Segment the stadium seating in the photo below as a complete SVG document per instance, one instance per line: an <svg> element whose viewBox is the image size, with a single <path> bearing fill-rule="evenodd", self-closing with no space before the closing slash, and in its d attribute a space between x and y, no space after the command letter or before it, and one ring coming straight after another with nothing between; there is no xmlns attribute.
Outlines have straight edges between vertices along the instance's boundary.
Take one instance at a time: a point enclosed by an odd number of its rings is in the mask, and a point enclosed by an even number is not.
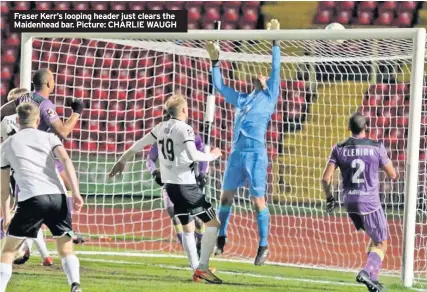
<svg viewBox="0 0 427 292"><path fill-rule="evenodd" d="M382 2L372 1L344 1L335 3L334 1L320 1L314 19L314 24L321 25L326 25L332 22L338 22L344 25L352 25L361 26L368 25L385 26L410 27L414 25L417 20L416 18L418 9L422 7L422 2L412 1L402 1L398 2L394 1L386 1Z"/></svg>

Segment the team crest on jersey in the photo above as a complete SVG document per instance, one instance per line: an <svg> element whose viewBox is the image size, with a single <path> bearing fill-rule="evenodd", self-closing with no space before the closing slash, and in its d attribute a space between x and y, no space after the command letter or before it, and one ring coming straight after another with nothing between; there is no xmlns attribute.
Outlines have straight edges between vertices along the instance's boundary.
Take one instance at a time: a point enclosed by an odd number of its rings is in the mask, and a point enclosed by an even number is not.
<svg viewBox="0 0 427 292"><path fill-rule="evenodd" d="M50 117L54 117L56 113L55 112L53 109L48 109L47 112L49 116Z"/></svg>
<svg viewBox="0 0 427 292"><path fill-rule="evenodd" d="M195 130L191 129L186 130L188 131L188 135L190 136L194 136L194 131Z"/></svg>

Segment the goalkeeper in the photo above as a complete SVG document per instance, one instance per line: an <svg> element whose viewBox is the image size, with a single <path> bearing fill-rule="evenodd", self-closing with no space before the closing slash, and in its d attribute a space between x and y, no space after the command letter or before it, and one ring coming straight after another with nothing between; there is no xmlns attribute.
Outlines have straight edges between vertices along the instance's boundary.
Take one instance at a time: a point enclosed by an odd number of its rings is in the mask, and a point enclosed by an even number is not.
<svg viewBox="0 0 427 292"><path fill-rule="evenodd" d="M162 195L165 206L169 216L173 223L177 238L182 246L183 227L178 217L174 213L174 205L168 195L165 187L162 188ZM158 160L158 149L157 144L153 144L152 148L151 148L146 162L146 166L152 175L157 184L161 186L164 186L161 180L161 174L156 165L156 161ZM200 257L201 243L205 227L203 223L198 217L194 217L195 221L195 235L196 239L197 251ZM205 186L206 182L206 174L208 166L207 162L199 162L199 173L196 177L197 185L203 190ZM200 135L195 134L195 142L197 150L202 151L203 153L204 144Z"/></svg>
<svg viewBox="0 0 427 292"><path fill-rule="evenodd" d="M251 198L255 206L259 237L260 238L258 251L254 262L255 266L264 264L268 256L268 238L270 214L265 200L266 190L266 182L268 161L265 137L267 127L279 96L280 72L280 50L278 41L273 41L272 56L272 69L268 79L260 75L254 79L254 91L247 93L238 92L227 86L223 82L219 66L219 47L210 41L206 47L212 62L213 83L216 90L223 95L226 101L235 107L235 114L233 144L225 172L219 210L219 219L221 224L217 240L217 255L223 253L226 240L226 231L230 216L234 196L238 189L248 180ZM278 21L274 19L267 25L267 29L279 29L280 25Z"/></svg>

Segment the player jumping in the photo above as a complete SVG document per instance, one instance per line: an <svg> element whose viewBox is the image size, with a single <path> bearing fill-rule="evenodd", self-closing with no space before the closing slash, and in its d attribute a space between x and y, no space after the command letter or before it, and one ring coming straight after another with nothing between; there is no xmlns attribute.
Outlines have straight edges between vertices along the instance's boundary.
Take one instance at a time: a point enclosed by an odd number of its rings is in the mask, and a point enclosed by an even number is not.
<svg viewBox="0 0 427 292"><path fill-rule="evenodd" d="M58 253L61 257L63 266L72 292L81 292L80 284L79 259L74 255L72 238L73 234L72 227L72 219L68 210L65 187L55 167L55 157L60 160L63 165L72 190L72 198L75 211L79 211L84 203L81 197L74 167L60 140L53 134L37 130L40 120L39 109L33 103L22 103L17 109L20 127L20 131L5 141L1 148L1 211L4 216L3 229L8 231L2 250L0 268L0 292L4 292L12 274L12 263L16 252L25 238L35 238L42 224L46 225L56 239ZM11 168L15 169L17 184L21 187L18 199L18 207L15 215L11 219L9 181Z"/></svg>
<svg viewBox="0 0 427 292"><path fill-rule="evenodd" d="M172 221L176 234L177 238L182 246L182 242L183 230L182 225L178 217L174 213L174 206L168 195L165 187L162 188L162 195L165 207ZM161 172L157 169L156 162L158 158L158 149L157 144L153 144L152 148L150 150L146 164L147 167L157 184L161 186L164 186L161 180ZM195 231L197 250L199 256L200 256L201 242L203 236L204 228L204 224L198 217L194 217L195 221ZM207 162L200 162L198 166L199 166L199 173L196 177L197 182L202 191L206 183ZM197 150L202 151L204 148L204 144L200 135L196 134L195 137L195 142Z"/></svg>
<svg viewBox="0 0 427 292"><path fill-rule="evenodd" d="M122 173L127 161L146 146L156 143L161 153L159 158L160 162L161 181L165 186L168 195L174 206L174 213L179 219L183 227L183 245L188 257L191 266L194 271L193 278L196 282L203 278L208 282L218 284L223 283L209 268L209 259L214 249L219 223L216 218L216 212L202 193L196 181L194 170L194 164L198 161L213 161L221 156L221 151L217 148L213 149L209 155L196 149L194 129L186 123L188 116L188 106L185 97L181 95L174 95L167 100L165 108L171 119L160 123L122 155L110 172L110 177ZM194 233L194 216L198 217L207 225L202 241L200 260L198 258Z"/></svg>
<svg viewBox="0 0 427 292"><path fill-rule="evenodd" d="M219 47L210 41L206 47L212 62L213 83L217 91L224 96L225 101L233 105L236 111L234 125L233 146L228 161L223 183L223 191L221 195L219 213L219 219L221 223L217 241L217 254L223 253L226 240L226 231L231 213L233 200L238 188L244 185L248 179L250 194L256 210L256 217L260 239L258 251L254 263L258 265L263 265L268 256L268 240L270 215L265 198L268 161L265 136L271 116L275 109L279 94L280 74L280 49L278 41L273 41L272 56L272 69L268 79L260 75L254 81L255 90L251 93L242 93L224 85L219 66ZM274 19L268 24L267 29L279 29L280 25L278 21Z"/></svg>
<svg viewBox="0 0 427 292"><path fill-rule="evenodd" d="M338 167L341 173L342 185L342 190L344 197L344 204L356 230L364 230L371 240L368 246L368 256L366 265L358 274L356 278L357 282L365 284L370 292L380 292L386 290L379 282L379 272L387 249L388 229L388 223L380 201L379 188L379 172L382 168L391 180L398 180L398 174L395 170L383 144L366 138L367 125L365 117L359 113L354 113L349 120L349 126L352 136L343 142L335 145L332 150L329 161L323 173L322 185L327 199L327 211L332 212L335 207L335 199L331 191L331 182L334 171Z"/></svg>
<svg viewBox="0 0 427 292"><path fill-rule="evenodd" d="M6 141L9 137L15 134L19 131L19 126L17 123L17 113L9 116L4 117L1 123L1 134L2 142ZM53 265L53 259L50 255L45 242L43 232L40 228L37 234L37 238L34 241L42 259L42 266L49 266ZM23 264L28 260L30 256L33 239L26 239L24 243L20 249L17 254L17 258L14 260L14 264ZM30 93L27 89L21 88L15 88L8 93L7 100L11 101L16 99L22 95ZM14 172L11 168L10 185L10 192L14 197L14 201L17 202L17 198L19 191L19 187L15 183ZM0 235L0 240L2 237Z"/></svg>
<svg viewBox="0 0 427 292"><path fill-rule="evenodd" d="M25 95L23 95L14 101L9 102L1 107L1 117L15 113L17 105L23 102L30 102L35 104L39 107L41 119L38 129L42 131L50 132L51 131L58 135L60 138L65 139L70 134L77 122L83 110L83 104L79 99L75 99L69 104L73 111L73 112L68 120L63 123L56 112L56 105L48 98L54 91L55 84L53 75L51 71L47 69L40 69L34 73L32 80L35 90L35 91ZM68 191L72 189L65 174L64 169L60 162L57 159L56 166ZM73 238L73 242L77 244L85 241L82 236L75 234L75 238ZM72 206L71 199L68 195L69 209L71 213L73 211Z"/></svg>

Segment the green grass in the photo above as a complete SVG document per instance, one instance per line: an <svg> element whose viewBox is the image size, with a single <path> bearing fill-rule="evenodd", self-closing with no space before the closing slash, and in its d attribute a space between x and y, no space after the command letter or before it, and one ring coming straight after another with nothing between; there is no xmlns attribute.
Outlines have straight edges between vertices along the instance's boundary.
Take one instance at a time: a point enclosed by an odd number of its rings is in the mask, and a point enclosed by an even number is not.
<svg viewBox="0 0 427 292"><path fill-rule="evenodd" d="M220 286L191 282L191 273L188 269L187 261L182 258L124 257L100 255L79 255L81 266L81 284L86 292L95 292L120 291L124 292L149 291L173 292L198 291L208 292L213 291L285 291L300 292L304 291L357 292L367 291L365 287L356 285L353 273L318 270L267 265L260 267L256 267L250 264L214 261L210 263L217 268L217 275L223 279L225 284ZM40 258L35 254L24 266L14 266L14 273L6 292L49 291L70 291L65 276L62 271L59 258L55 257L55 266L47 268L40 266ZM401 287L398 278L382 276L382 281L389 287L389 291L412 291ZM327 283L322 281L331 281Z"/></svg>

